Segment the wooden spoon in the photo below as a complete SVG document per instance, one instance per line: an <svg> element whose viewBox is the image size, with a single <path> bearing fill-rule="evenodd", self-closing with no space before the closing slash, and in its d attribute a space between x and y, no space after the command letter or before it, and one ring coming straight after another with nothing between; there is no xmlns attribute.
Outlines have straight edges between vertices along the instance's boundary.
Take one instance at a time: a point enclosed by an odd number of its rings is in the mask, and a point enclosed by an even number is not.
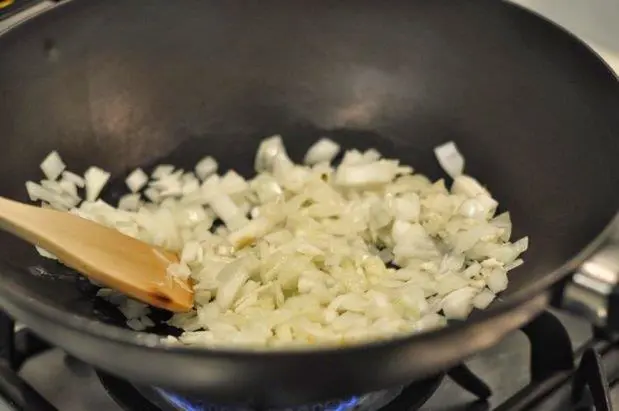
<svg viewBox="0 0 619 411"><path fill-rule="evenodd" d="M190 282L168 276L166 270L170 262L178 262L178 257L174 254L125 235L115 230L69 213L27 205L0 197L0 227L32 244L39 246L53 254L64 264L98 282L148 304L177 312L188 312L193 306L193 292Z"/></svg>

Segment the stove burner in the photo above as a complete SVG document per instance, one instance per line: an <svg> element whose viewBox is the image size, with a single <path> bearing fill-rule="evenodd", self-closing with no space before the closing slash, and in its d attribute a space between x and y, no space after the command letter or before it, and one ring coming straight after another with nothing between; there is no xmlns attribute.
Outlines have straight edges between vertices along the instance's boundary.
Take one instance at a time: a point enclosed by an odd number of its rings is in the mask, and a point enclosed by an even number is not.
<svg viewBox="0 0 619 411"><path fill-rule="evenodd" d="M282 408L280 411L375 411L383 407L392 401L402 392L403 388L396 388L398 389L385 390L358 396L353 396L344 400L327 401L313 404L307 404L297 407L290 407ZM208 403L199 400L195 401L186 398L161 389L155 389L162 397L179 411L252 411L252 407L246 405L232 406L225 406ZM277 409L273 408L269 411L278 411Z"/></svg>
<svg viewBox="0 0 619 411"><path fill-rule="evenodd" d="M126 411L251 411L258 408L250 404L233 406L217 404L201 399L193 399L175 394L163 389L155 388L139 388L128 382L99 371L97 373L104 387L110 396ZM355 396L342 400L335 400L299 406L276 408L266 408L270 411L394 411L405 409L409 411L418 410L430 397L436 391L443 378L443 374L433 378L413 383L407 386Z"/></svg>

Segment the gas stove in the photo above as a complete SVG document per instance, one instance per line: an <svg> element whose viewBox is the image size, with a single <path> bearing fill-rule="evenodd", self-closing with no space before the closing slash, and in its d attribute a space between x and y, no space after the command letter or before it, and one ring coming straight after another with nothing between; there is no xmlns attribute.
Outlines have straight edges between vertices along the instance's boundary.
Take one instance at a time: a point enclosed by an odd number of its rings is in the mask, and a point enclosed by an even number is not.
<svg viewBox="0 0 619 411"><path fill-rule="evenodd" d="M536 410L553 411L610 410L619 403L619 335L610 335L595 329L584 321L561 313L548 311L489 350L475 356L465 363L425 380L376 392L292 407L285 410L356 411L491 411ZM230 405L212 403L206 398L188 398L160 388L140 386L100 371L47 344L24 327L16 331L9 316L1 314L0 411L180 411L246 411L263 408L259 404L245 403Z"/></svg>

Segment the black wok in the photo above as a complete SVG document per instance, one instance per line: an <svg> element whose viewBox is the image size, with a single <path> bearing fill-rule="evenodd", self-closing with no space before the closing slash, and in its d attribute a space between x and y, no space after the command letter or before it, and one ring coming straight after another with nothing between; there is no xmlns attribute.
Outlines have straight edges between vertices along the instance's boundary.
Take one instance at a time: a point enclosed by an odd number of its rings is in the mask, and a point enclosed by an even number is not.
<svg viewBox="0 0 619 411"><path fill-rule="evenodd" d="M138 165L151 165L163 158L185 168L207 153L221 160L222 165L249 174L258 139L281 132L297 160L313 140L325 134L349 147L374 147L435 178L441 175L432 155L433 146L454 139L467 157L467 170L489 186L516 223L514 236L529 235L532 243L524 266L511 273L509 288L492 308L440 331L352 348L265 353L165 347L156 337L141 335L115 325L115 318L93 299L94 288L73 272L40 259L30 247L7 235L0 236L0 303L2 308L50 341L94 365L131 380L228 401L252 398L266 405L298 403L395 385L434 374L489 346L542 311L549 303L551 287L565 278L602 242L619 204L619 86L607 67L582 43L546 21L519 8L496 1L227 1L73 0L0 35L0 133L3 149L0 164L0 194L25 201L24 181L39 178L38 164L49 151L57 148L75 171L95 163L119 176ZM119 193L113 186L104 194L112 201Z"/></svg>

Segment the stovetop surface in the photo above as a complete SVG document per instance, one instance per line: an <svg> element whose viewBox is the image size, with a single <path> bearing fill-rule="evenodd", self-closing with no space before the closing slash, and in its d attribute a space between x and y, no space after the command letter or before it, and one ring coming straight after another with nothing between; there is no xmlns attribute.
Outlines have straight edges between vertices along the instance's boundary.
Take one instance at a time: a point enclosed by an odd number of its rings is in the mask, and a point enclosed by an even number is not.
<svg viewBox="0 0 619 411"><path fill-rule="evenodd" d="M492 410L529 383L529 367L530 353L529 342L523 333L517 330L496 346L470 359L467 364L474 373L490 386L492 395L487 402L481 403L471 394L462 389L448 377L444 379L438 390L423 407L423 411L441 411ZM25 363L20 375L48 400L60 410L67 411L121 411L120 407L109 397L91 366L65 355L60 349L54 349L43 353ZM579 319L555 312L568 331L574 348L579 348L593 336L590 325ZM556 410L568 411L574 408L568 408L570 384L565 384L533 409L548 411ZM619 386L611 390L613 405L619 408ZM619 372L619 349L617 360L612 362ZM10 408L3 409L0 404L0 411L9 411ZM608 370L610 375L616 374L614 370Z"/></svg>

